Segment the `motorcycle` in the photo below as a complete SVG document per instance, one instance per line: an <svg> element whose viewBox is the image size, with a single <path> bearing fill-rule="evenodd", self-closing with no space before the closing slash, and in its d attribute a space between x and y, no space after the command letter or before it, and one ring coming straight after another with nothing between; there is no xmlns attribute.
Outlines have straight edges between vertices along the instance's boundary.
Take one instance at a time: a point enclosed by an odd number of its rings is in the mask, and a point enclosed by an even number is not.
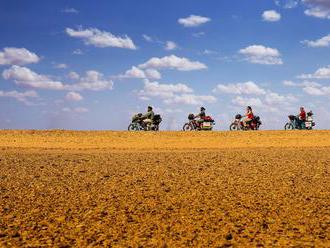
<svg viewBox="0 0 330 248"><path fill-rule="evenodd" d="M197 121L195 115L193 114L189 114L188 117L188 122L184 124L183 129L183 131L212 131L213 127L215 124L215 122L212 117L208 116L205 116L202 120L201 122Z"/></svg>
<svg viewBox="0 0 330 248"><path fill-rule="evenodd" d="M140 114L135 115L132 117L132 121L128 127L128 131L159 131L159 127L162 120L161 116L159 114L155 115L151 123L145 123L144 120L142 113L138 113Z"/></svg>
<svg viewBox="0 0 330 248"><path fill-rule="evenodd" d="M315 123L313 120L313 115L312 111L311 111L307 113L307 116L305 121L301 121L299 118L299 116L290 115L288 116L289 120L289 122L285 124L285 130L293 130L297 129L302 130L312 130L315 125Z"/></svg>
<svg viewBox="0 0 330 248"><path fill-rule="evenodd" d="M259 129L262 124L262 123L259 116L254 116L254 118L250 121L246 123L248 125L246 126L245 127L242 120L243 116L239 114L237 114L233 123L229 126L230 131L248 130L259 130Z"/></svg>

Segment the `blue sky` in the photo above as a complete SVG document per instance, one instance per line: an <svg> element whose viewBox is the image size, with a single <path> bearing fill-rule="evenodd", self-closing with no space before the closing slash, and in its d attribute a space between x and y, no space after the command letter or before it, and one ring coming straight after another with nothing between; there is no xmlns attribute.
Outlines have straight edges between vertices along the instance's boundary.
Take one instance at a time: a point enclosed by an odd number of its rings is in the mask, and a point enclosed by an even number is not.
<svg viewBox="0 0 330 248"><path fill-rule="evenodd" d="M255 0L243 1L239 0L225 1L214 0L164 1L153 0L89 1L33 1L3 0L0 4L0 93L0 128L17 129L48 129L52 128L75 129L107 129L126 130L132 114L145 111L147 105L152 105L165 118L161 129L170 130L180 129L186 120L188 114L197 112L200 106L205 106L207 110L217 121L217 129L225 131L236 113L242 113L246 105L252 105L256 114L260 115L264 123L263 129L282 129L289 114L298 112L300 106L314 111L318 129L329 129L330 113L330 2L326 0Z"/></svg>

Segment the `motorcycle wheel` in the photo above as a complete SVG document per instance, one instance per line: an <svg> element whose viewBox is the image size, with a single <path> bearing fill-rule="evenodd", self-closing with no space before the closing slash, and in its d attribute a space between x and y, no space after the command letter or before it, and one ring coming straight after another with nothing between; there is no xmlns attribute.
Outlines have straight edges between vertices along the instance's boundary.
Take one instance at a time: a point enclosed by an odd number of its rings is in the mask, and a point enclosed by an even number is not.
<svg viewBox="0 0 330 248"><path fill-rule="evenodd" d="M183 129L183 131L193 131L194 130L193 126L189 123L185 123L187 124L184 124Z"/></svg>
<svg viewBox="0 0 330 248"><path fill-rule="evenodd" d="M128 127L128 131L139 131L140 130L137 124L135 124L131 123Z"/></svg>
<svg viewBox="0 0 330 248"><path fill-rule="evenodd" d="M236 123L232 123L229 128L231 132L232 131L238 131L239 129L237 124Z"/></svg>
<svg viewBox="0 0 330 248"><path fill-rule="evenodd" d="M294 127L292 123L286 123L285 128L284 126L285 130L294 130Z"/></svg>

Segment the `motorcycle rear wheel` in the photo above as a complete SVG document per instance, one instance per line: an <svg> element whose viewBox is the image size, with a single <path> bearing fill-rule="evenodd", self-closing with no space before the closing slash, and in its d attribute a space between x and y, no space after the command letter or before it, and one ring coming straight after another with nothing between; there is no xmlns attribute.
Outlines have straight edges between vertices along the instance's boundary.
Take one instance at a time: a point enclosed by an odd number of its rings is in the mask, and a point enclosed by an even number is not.
<svg viewBox="0 0 330 248"><path fill-rule="evenodd" d="M285 130L294 130L294 127L292 123L286 123L285 128L284 126Z"/></svg>
<svg viewBox="0 0 330 248"><path fill-rule="evenodd" d="M194 130L193 126L189 123L185 123L187 124L184 124L183 129L183 131L193 131Z"/></svg>

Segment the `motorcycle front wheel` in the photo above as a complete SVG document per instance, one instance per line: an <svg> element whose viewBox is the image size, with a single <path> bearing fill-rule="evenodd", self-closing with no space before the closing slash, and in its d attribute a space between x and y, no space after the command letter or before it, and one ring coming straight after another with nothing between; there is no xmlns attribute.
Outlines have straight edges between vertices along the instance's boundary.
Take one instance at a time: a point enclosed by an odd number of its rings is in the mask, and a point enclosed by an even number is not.
<svg viewBox="0 0 330 248"><path fill-rule="evenodd" d="M229 128L231 132L232 131L238 131L239 129L237 124L236 123L232 123Z"/></svg>
<svg viewBox="0 0 330 248"><path fill-rule="evenodd" d="M294 127L292 123L286 123L285 128L284 126L285 130L294 130Z"/></svg>
<svg viewBox="0 0 330 248"><path fill-rule="evenodd" d="M140 131L140 130L137 124L135 124L131 123L128 127L128 131Z"/></svg>
<svg viewBox="0 0 330 248"><path fill-rule="evenodd" d="M183 131L193 131L194 130L193 126L189 123L185 123L187 124L184 124L183 129Z"/></svg>

